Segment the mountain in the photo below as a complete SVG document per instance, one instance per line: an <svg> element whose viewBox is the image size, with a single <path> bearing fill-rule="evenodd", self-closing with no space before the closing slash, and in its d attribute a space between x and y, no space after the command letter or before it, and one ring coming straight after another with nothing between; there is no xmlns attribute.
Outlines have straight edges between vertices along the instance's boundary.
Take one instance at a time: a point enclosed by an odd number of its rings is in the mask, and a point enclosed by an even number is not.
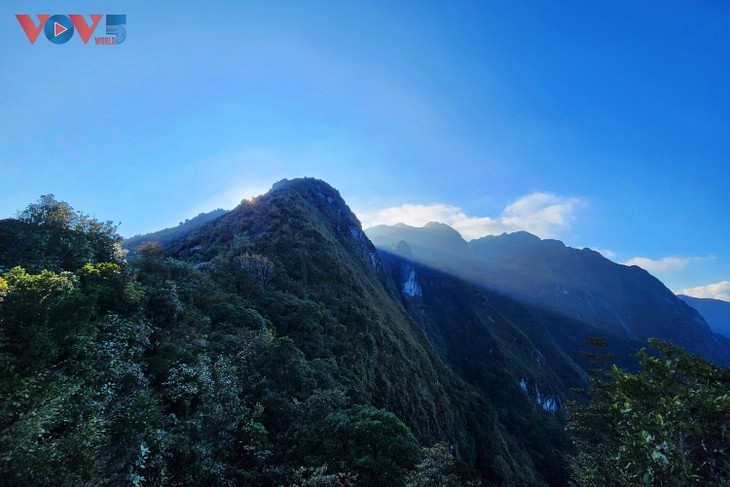
<svg viewBox="0 0 730 487"><path fill-rule="evenodd" d="M730 337L730 302L716 299L689 297L691 296L681 295L677 296L699 312L707 322L714 332L724 335L726 337Z"/></svg>
<svg viewBox="0 0 730 487"><path fill-rule="evenodd" d="M417 320L404 308L397 262L382 258L361 229L361 225L336 190L319 180L301 179L276 183L271 191L198 228L169 246L166 254L212 273L240 273L240 264L231 265L230 259L245 264L252 259L269 262L273 271L262 313L271 319L278 335L290 337L308 361L323 369L332 385L343 389L357 402L363 402L395 413L425 445L449 439L457 446L460 458L484 478L499 485L543 485L547 478L565 479L566 468L558 453L568 450L567 440L552 412L558 406L553 397L565 397L566 389L555 375L540 369L535 360L535 349L515 326L500 317L501 332L490 332L482 314L487 305L477 302L470 316L481 334L464 334L474 346L487 350L489 336L495 359L488 363L502 363L502 369L490 371L492 379L477 383L463 370L449 367L454 351L437 350L439 340L450 345L459 337L424 333L425 322ZM519 403L524 424L532 417L560 438L552 443L539 434L540 427L524 426L534 437L529 445L495 408L491 398L498 384L510 384L499 407L509 409L509 401ZM458 320L435 312L432 324L446 330ZM470 292L468 285L457 282L453 297ZM429 228L449 240L452 232L437 225ZM489 369L480 355L471 374ZM300 316L303 301L319 311ZM426 302L427 317L438 307L438 302ZM417 295L419 284L415 282L405 292ZM552 454L552 463L537 459ZM431 291L430 281L423 281L427 294ZM534 364L513 369L518 362ZM538 397L538 387L543 387L546 395ZM522 391L520 379L529 390ZM509 341L520 338L516 346ZM458 309L458 301L449 305Z"/></svg>
<svg viewBox="0 0 730 487"><path fill-rule="evenodd" d="M471 259L471 252L468 244L457 231L445 224L430 222L423 227L418 228L402 224L397 224L393 226L380 225L369 228L366 233L370 239L380 247L389 249L398 254L398 243L404 241L408 243L408 251L417 261L436 268L456 273L462 273L467 270Z"/></svg>
<svg viewBox="0 0 730 487"><path fill-rule="evenodd" d="M443 271L439 271L392 253L381 251L381 256L398 288L398 297L408 313L424 332L435 349L457 375L472 385L495 406L501 423L506 426L522 449L529 453L538 470L551 485L565 485L568 480L566 472L556 468L572 450L570 442L563 430L561 415L566 400L572 397L571 387L585 387L586 373L562 352L532 313L519 303L499 294L481 288ZM399 254L408 253L407 245L401 242Z"/></svg>
<svg viewBox="0 0 730 487"><path fill-rule="evenodd" d="M484 237L468 242L470 263L446 266L450 269L462 269L457 272L462 278L510 296L534 307L589 326L571 328L575 331L585 330L580 335L584 338L598 335L624 344L620 348L628 350L632 341L637 349L649 337L659 337L722 364L730 363L730 351L724 343L717 340L712 331L700 314L677 297L658 280L639 267L629 267L611 262L600 254L589 249L580 250L567 247L560 241L540 238L526 232ZM437 249L427 248L429 229L395 227L380 228L372 236L374 243L386 251L392 242L402 240L408 244L411 237L419 242L419 247L413 249L413 259L442 269L443 263L431 257L438 254ZM557 332L552 334L557 341L566 339L563 333Z"/></svg>
<svg viewBox="0 0 730 487"><path fill-rule="evenodd" d="M676 296L657 279L644 270L636 266L629 267L611 262L599 253L588 249L579 250L567 247L557 240L542 240L532 235L519 233L478 239L470 242L473 255L480 265L478 279L483 283L538 306L562 313L618 335L643 341L651 337L658 337L720 363L730 363L730 351L716 341L711 329L699 314Z"/></svg>
<svg viewBox="0 0 730 487"><path fill-rule="evenodd" d="M125 239L121 244L123 248L127 250L130 256L136 255L136 248L141 244L145 242L157 242L165 246L185 235L191 231L227 213L227 211L222 209L217 209L210 212L201 213L195 217L188 219L174 227L164 229L147 234L138 235Z"/></svg>

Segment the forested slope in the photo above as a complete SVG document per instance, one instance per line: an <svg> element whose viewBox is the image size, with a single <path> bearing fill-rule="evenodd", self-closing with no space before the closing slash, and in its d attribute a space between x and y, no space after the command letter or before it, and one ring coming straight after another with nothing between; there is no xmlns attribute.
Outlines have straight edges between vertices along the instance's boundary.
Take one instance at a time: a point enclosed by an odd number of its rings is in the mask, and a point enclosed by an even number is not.
<svg viewBox="0 0 730 487"><path fill-rule="evenodd" d="M17 218L0 222L0 472L8 485L322 485L323 481L337 485L464 485L471 480L500 485L542 485L544 480L518 439L503 426L491 402L452 372L431 346L425 334L393 296L394 285L377 253L336 191L317 180L301 180L279 184L268 194L245 204L166 247L143 243L135 259L125 260L113 226L89 218L47 195Z"/></svg>

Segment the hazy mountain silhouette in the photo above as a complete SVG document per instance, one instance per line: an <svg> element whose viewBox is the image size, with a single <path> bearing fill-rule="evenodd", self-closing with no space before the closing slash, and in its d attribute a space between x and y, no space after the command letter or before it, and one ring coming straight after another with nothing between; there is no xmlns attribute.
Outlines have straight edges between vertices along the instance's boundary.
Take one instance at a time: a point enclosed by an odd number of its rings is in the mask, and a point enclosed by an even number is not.
<svg viewBox="0 0 730 487"><path fill-rule="evenodd" d="M471 261L471 252L468 244L457 231L445 224L431 222L422 227L418 228L402 224L392 226L380 225L368 228L366 232L369 238L380 247L388 248L399 256L398 243L404 241L408 243L408 250L418 262L447 271L458 273L466 272Z"/></svg>
<svg viewBox="0 0 730 487"><path fill-rule="evenodd" d="M684 295L677 296L698 311L708 323L715 333L720 333L726 337L730 337L730 302L716 299L691 297Z"/></svg>
<svg viewBox="0 0 730 487"><path fill-rule="evenodd" d="M432 233L430 229L398 226L377 229L371 236L376 245L386 250L390 249L391 242L404 241L410 245L410 239L418 242L418 246L412 249L414 259L425 264L454 272L461 277L485 287L501 292L530 305L590 325L591 332L598 330L603 334L641 343L650 337L657 337L671 342L719 363L730 363L730 351L725 344L717 340L712 331L700 314L677 297L657 279L639 267L616 264L591 249L580 250L567 247L558 240L542 239L525 231L485 237L468 242L470 260L464 265L464 252L459 254L458 263L449 263L451 252L439 252L439 242L429 238ZM553 333L557 340L561 340L560 333ZM457 247L451 243L449 249Z"/></svg>

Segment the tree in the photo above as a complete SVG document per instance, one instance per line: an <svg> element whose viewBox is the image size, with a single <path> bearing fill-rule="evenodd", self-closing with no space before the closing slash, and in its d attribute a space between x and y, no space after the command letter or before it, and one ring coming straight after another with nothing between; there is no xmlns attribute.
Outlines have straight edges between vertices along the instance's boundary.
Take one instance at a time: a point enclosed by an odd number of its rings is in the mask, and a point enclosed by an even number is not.
<svg viewBox="0 0 730 487"><path fill-rule="evenodd" d="M147 260L161 260L164 256L165 249L163 245L158 242L151 241L147 241L140 244L136 249L136 253L142 257Z"/></svg>
<svg viewBox="0 0 730 487"><path fill-rule="evenodd" d="M22 373L25 369L39 370L43 369L68 353L76 342L78 337L86 334L90 310L86 304L86 298L81 294L77 277L68 272L56 273L45 270L37 274L30 274L20 267L13 267L2 279L0 286L3 295L0 304L0 339L2 343L1 352L13 357L14 365L13 369ZM0 379L11 371L3 369L0 373Z"/></svg>
<svg viewBox="0 0 730 487"><path fill-rule="evenodd" d="M56 200L53 195L42 195L38 202L31 204L18 214L18 220L5 220L4 225L8 227L5 232L0 232L0 267L20 266L31 272L37 272L45 269L57 272L62 271L74 271L87 263L109 262L123 264L125 255L120 246L122 239L116 232L116 228L111 221L102 222L74 210L68 203Z"/></svg>
<svg viewBox="0 0 730 487"><path fill-rule="evenodd" d="M468 481L458 476L457 471L456 459L445 442L440 442L433 446L422 450L422 461L418 464L413 472L408 476L407 487L424 487L428 486L451 487L465 487L478 485L476 481Z"/></svg>
<svg viewBox="0 0 730 487"><path fill-rule="evenodd" d="M406 471L412 469L418 463L420 450L418 442L406 425L392 413L367 405L356 405L349 409L330 413L324 423L325 429L324 434L323 451L325 457L336 461L339 471L356 472L362 485L383 486L395 486L404 484Z"/></svg>
<svg viewBox="0 0 730 487"><path fill-rule="evenodd" d="M357 476L351 473L344 472L334 473L330 473L327 465L316 468L312 467L308 468L302 467L295 471L291 480L290 487L352 487L357 485Z"/></svg>
<svg viewBox="0 0 730 487"><path fill-rule="evenodd" d="M246 272L255 284L265 287L272 281L275 275L275 267L272 261L264 256L256 254L247 253L240 257L240 262L241 266Z"/></svg>
<svg viewBox="0 0 730 487"><path fill-rule="evenodd" d="M569 427L579 451L573 466L576 481L581 485L629 486L640 485L684 486L695 485L710 486L729 485L730 479L730 369L722 369L677 347L651 338L648 345L660 352L660 356L652 356L644 349L637 354L641 371L632 373L614 366L591 380L588 402L571 404Z"/></svg>
<svg viewBox="0 0 730 487"><path fill-rule="evenodd" d="M41 226L52 226L60 228L69 228L77 223L79 216L68 203L56 200L53 194L47 194L41 196L36 203L29 204L27 208L18 214L20 220L24 221L32 225Z"/></svg>

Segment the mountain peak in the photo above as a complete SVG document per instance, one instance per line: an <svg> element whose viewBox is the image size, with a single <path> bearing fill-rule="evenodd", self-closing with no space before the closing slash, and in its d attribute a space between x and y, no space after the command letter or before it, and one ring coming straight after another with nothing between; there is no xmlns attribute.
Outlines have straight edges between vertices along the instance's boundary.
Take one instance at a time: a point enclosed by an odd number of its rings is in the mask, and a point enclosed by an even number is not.
<svg viewBox="0 0 730 487"><path fill-rule="evenodd" d="M336 189L326 182L317 178L307 177L302 178L288 179L283 179L273 184L271 189L268 194L273 194L283 192L296 192L306 197L313 195L322 198L326 198L336 199L344 204L344 200L342 199L340 194Z"/></svg>
<svg viewBox="0 0 730 487"><path fill-rule="evenodd" d="M425 228L435 230L453 231L457 231L450 226L440 222L432 221L425 224L423 228Z"/></svg>
<svg viewBox="0 0 730 487"><path fill-rule="evenodd" d="M380 225L368 228L366 234L376 246L393 251L403 241L407 243L413 259L436 268L453 271L466 267L470 257L469 245L462 237L460 233L446 224L435 222L430 222L420 228L401 224L391 225Z"/></svg>
<svg viewBox="0 0 730 487"><path fill-rule="evenodd" d="M293 189L311 186L314 185L323 185L333 190L335 189L325 181L312 177L303 177L301 178L287 179L287 177L276 182L272 185L271 191L276 191L286 189Z"/></svg>

